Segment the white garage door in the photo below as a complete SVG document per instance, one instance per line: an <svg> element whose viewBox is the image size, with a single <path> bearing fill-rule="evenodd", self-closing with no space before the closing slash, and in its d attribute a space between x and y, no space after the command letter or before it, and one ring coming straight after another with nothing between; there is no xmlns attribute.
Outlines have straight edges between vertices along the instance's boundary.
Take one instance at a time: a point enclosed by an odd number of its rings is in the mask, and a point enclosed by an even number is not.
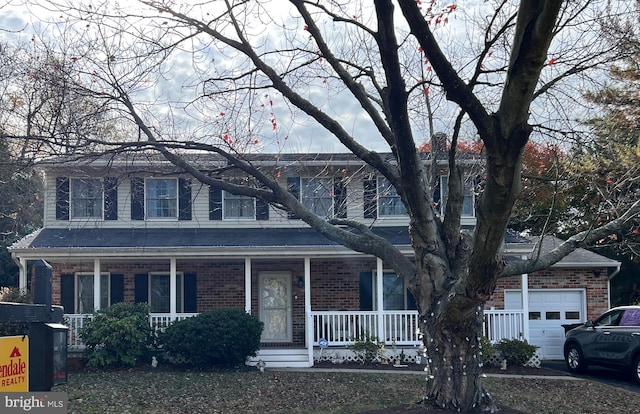
<svg viewBox="0 0 640 414"><path fill-rule="evenodd" d="M529 310L528 314L529 324L529 342L540 347L538 352L542 359L563 359L563 346L565 334L562 324L572 324L585 321L584 290L545 289L529 291ZM521 295L519 290L505 291L505 309L521 309Z"/></svg>

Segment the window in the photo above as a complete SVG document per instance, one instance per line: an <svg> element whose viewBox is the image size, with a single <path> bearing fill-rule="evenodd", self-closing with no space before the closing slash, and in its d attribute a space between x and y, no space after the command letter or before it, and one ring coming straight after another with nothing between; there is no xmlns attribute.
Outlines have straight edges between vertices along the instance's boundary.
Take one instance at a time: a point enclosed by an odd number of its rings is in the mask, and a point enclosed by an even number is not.
<svg viewBox="0 0 640 414"><path fill-rule="evenodd" d="M94 313L94 275L91 273L78 273L76 276L76 300L75 307L78 313L83 314ZM101 294L100 303L100 308L107 308L110 304L110 279L108 274L102 273L100 276L100 290Z"/></svg>
<svg viewBox="0 0 640 414"><path fill-rule="evenodd" d="M301 184L300 199L304 206L311 210L315 214L321 217L333 217L333 182L332 178L301 178Z"/></svg>
<svg viewBox="0 0 640 414"><path fill-rule="evenodd" d="M384 310L400 310L417 309L415 300L411 294L406 290L402 279L394 273L385 273L383 275L383 306Z"/></svg>
<svg viewBox="0 0 640 414"><path fill-rule="evenodd" d="M178 206L178 202L177 179L147 179L145 183L146 197L146 216L153 219L164 218L177 218Z"/></svg>
<svg viewBox="0 0 640 414"><path fill-rule="evenodd" d="M84 178L82 179L71 179L71 218L102 218L103 192L101 179L94 179Z"/></svg>
<svg viewBox="0 0 640 414"><path fill-rule="evenodd" d="M170 312L170 275L167 273L153 273L149 275L149 303L151 312L158 313L166 313ZM177 274L176 293L176 312L183 312L184 307L182 297L183 299L183 275L179 273Z"/></svg>
<svg viewBox="0 0 640 414"><path fill-rule="evenodd" d="M472 177L468 177L464 183L464 197L462 211L462 216L468 216L466 217L474 216L475 209L474 202L474 181ZM444 214L448 191L448 176L441 176L442 202L442 209L441 213Z"/></svg>
<svg viewBox="0 0 640 414"><path fill-rule="evenodd" d="M594 322L594 326L598 327L607 326L618 326L621 318L624 312L623 310L616 310L607 313L603 315Z"/></svg>
<svg viewBox="0 0 640 414"><path fill-rule="evenodd" d="M256 216L256 203L254 198L242 195L236 195L225 191L223 192L224 202L223 210L224 214L224 219L232 219L255 220Z"/></svg>
<svg viewBox="0 0 640 414"><path fill-rule="evenodd" d="M378 217L389 216L403 216L407 214L407 211L396 190L389 180L384 177L378 177L377 183L378 205Z"/></svg>

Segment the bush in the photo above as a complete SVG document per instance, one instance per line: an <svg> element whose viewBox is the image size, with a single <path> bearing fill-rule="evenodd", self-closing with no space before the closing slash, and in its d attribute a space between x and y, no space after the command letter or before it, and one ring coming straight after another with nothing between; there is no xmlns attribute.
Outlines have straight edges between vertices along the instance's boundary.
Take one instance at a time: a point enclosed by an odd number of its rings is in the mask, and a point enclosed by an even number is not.
<svg viewBox="0 0 640 414"><path fill-rule="evenodd" d="M148 361L153 350L154 334L148 320L149 308L146 303L136 304L117 303L108 308L99 310L94 313L91 321L87 321L85 326L80 330L80 337L86 346L85 359L88 366L103 368L123 366L124 367L132 367Z"/></svg>
<svg viewBox="0 0 640 414"><path fill-rule="evenodd" d="M0 302L25 303L30 303L31 301L29 294L16 287L2 287L0 290ZM0 322L0 336L14 336L27 334L29 329L29 324L21 322Z"/></svg>
<svg viewBox="0 0 640 414"><path fill-rule="evenodd" d="M378 358L382 345L378 343L378 338L369 334L370 333L365 333L351 345L348 345L347 348L353 351L361 362L361 363L366 364L372 363Z"/></svg>
<svg viewBox="0 0 640 414"><path fill-rule="evenodd" d="M256 355L259 348L263 325L257 318L239 309L218 309L205 312L193 317L178 321L167 327L164 333L160 334L158 339L163 351L167 352L170 360L204 368L209 368L215 366L236 366L244 363L248 357Z"/></svg>
<svg viewBox="0 0 640 414"><path fill-rule="evenodd" d="M503 339L499 343L495 345L496 350L499 351L503 359L506 359L508 364L519 366L523 365L529 361L539 347L534 345L529 344L526 340L512 339L511 340Z"/></svg>
<svg viewBox="0 0 640 414"><path fill-rule="evenodd" d="M489 363L492 359L496 352L495 348L488 338L483 335L480 340L480 348L482 353L480 359L483 365Z"/></svg>

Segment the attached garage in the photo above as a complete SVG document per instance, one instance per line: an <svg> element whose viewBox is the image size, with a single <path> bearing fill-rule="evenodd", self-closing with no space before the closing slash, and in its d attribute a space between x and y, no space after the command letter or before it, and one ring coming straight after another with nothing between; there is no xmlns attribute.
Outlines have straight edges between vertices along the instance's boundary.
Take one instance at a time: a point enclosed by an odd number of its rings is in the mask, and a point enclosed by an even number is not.
<svg viewBox="0 0 640 414"><path fill-rule="evenodd" d="M527 312L529 329L529 343L539 346L538 353L542 359L563 359L563 347L565 332L562 325L573 324L586 321L586 295L584 289L529 289L528 294L528 307L523 307L521 289L505 289L505 310L516 310L523 309Z"/></svg>

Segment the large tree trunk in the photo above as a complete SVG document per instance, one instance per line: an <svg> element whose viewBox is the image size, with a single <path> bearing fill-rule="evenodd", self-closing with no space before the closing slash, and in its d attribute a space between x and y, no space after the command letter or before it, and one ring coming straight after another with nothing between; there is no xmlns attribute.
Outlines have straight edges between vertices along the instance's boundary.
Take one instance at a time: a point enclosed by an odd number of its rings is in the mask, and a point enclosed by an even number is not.
<svg viewBox="0 0 640 414"><path fill-rule="evenodd" d="M489 396L485 391L482 384L482 369L480 339L482 337L483 315L482 308L479 306L469 312L460 313L450 305L445 307L450 310L438 316L429 312L421 314L421 328L424 335L423 339L427 362L427 380L425 402L438 407L457 411L480 410L491 410L495 408Z"/></svg>

